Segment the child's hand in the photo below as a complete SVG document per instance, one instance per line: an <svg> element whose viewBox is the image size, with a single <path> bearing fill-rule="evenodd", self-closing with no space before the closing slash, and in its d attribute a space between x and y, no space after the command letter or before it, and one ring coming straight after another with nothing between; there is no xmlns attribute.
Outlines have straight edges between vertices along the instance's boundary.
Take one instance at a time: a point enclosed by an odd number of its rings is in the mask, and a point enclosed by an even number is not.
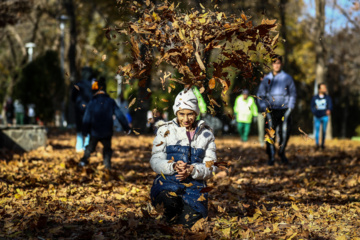
<svg viewBox="0 0 360 240"><path fill-rule="evenodd" d="M185 169L178 171L178 175L175 176L177 180L182 181L189 177L194 169L194 166L190 165L187 165L187 167Z"/></svg>
<svg viewBox="0 0 360 240"><path fill-rule="evenodd" d="M177 161L175 164L175 171L179 172L180 171L184 171L182 170L186 169L187 165L187 163L184 163L184 162L180 160L181 161Z"/></svg>

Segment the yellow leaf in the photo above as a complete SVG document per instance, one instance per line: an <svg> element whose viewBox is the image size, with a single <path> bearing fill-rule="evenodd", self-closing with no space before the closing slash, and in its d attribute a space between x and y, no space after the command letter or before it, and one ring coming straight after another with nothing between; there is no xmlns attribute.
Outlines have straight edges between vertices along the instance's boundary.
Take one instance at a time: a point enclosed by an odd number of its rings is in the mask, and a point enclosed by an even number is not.
<svg viewBox="0 0 360 240"><path fill-rule="evenodd" d="M205 9L205 7L200 3L201 8Z"/></svg>
<svg viewBox="0 0 360 240"><path fill-rule="evenodd" d="M269 138L265 138L265 141L271 144L274 144L274 141L273 140Z"/></svg>
<svg viewBox="0 0 360 240"><path fill-rule="evenodd" d="M274 233L278 231L279 230L278 225L278 223L274 223L276 224L273 224L273 228L272 232Z"/></svg>
<svg viewBox="0 0 360 240"><path fill-rule="evenodd" d="M190 187L194 185L191 183L182 183L185 187Z"/></svg>
<svg viewBox="0 0 360 240"><path fill-rule="evenodd" d="M136 135L140 135L140 133L134 130L132 130L135 134Z"/></svg>
<svg viewBox="0 0 360 240"><path fill-rule="evenodd" d="M202 24L204 24L206 21L206 19L204 18L199 18L199 22Z"/></svg>
<svg viewBox="0 0 360 240"><path fill-rule="evenodd" d="M159 180L160 185L163 185L163 182Z"/></svg>
<svg viewBox="0 0 360 240"><path fill-rule="evenodd" d="M284 115L282 118L282 121L284 121Z"/></svg>
<svg viewBox="0 0 360 240"><path fill-rule="evenodd" d="M102 61L105 61L107 57L105 53L103 56L102 54Z"/></svg>
<svg viewBox="0 0 360 240"><path fill-rule="evenodd" d="M295 211L299 211L299 209L296 205L296 203L295 205L293 202L292 207Z"/></svg>
<svg viewBox="0 0 360 240"><path fill-rule="evenodd" d="M136 98L133 98L130 103L128 107L129 108L133 105L135 104L136 100Z"/></svg>
<svg viewBox="0 0 360 240"><path fill-rule="evenodd" d="M60 166L65 169L66 167L65 163L61 163Z"/></svg>
<svg viewBox="0 0 360 240"><path fill-rule="evenodd" d="M222 17L222 12L221 12L217 14L217 20L220 21L221 21Z"/></svg>
<svg viewBox="0 0 360 240"><path fill-rule="evenodd" d="M165 175L161 172L161 176L166 180L166 179Z"/></svg>
<svg viewBox="0 0 360 240"><path fill-rule="evenodd" d="M169 195L176 197L177 197L177 194L174 192L169 192Z"/></svg>
<svg viewBox="0 0 360 240"><path fill-rule="evenodd" d="M158 15L154 12L153 12L152 16L155 21L158 19Z"/></svg>
<svg viewBox="0 0 360 240"><path fill-rule="evenodd" d="M346 240L347 239L345 235L340 236L336 237L336 239L334 240Z"/></svg>
<svg viewBox="0 0 360 240"><path fill-rule="evenodd" d="M166 102L170 102L166 99L163 99L162 97L161 101Z"/></svg>
<svg viewBox="0 0 360 240"><path fill-rule="evenodd" d="M272 231L267 227L264 231L264 233L270 233Z"/></svg>
<svg viewBox="0 0 360 240"><path fill-rule="evenodd" d="M287 240L291 240L293 238L298 234L296 232L289 237L291 238L287 238Z"/></svg>
<svg viewBox="0 0 360 240"><path fill-rule="evenodd" d="M147 90L150 94L151 90L151 89L147 88Z"/></svg>
<svg viewBox="0 0 360 240"><path fill-rule="evenodd" d="M170 87L174 89L175 89L175 85L174 84L170 84Z"/></svg>
<svg viewBox="0 0 360 240"><path fill-rule="evenodd" d="M206 199L202 193L201 196L196 200L199 201L205 201Z"/></svg>

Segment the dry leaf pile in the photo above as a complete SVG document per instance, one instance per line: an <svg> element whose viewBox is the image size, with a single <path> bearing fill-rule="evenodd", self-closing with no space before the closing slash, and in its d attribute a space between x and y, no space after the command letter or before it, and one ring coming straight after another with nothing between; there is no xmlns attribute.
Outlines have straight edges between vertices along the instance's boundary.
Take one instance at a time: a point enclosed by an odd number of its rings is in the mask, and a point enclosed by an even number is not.
<svg viewBox="0 0 360 240"><path fill-rule="evenodd" d="M48 146L20 155L3 150L0 156L0 238L21 239L186 239L359 239L360 233L360 161L359 157L360 143L343 140L328 141L326 151L314 151L313 142L300 137L291 137L288 148L289 166L276 165L272 167L266 166L267 156L253 137L248 143L242 143L236 137L223 137L216 140L220 171L209 181L208 188L203 191L210 191L209 212L208 221L198 221L190 231L179 226L168 226L162 221L161 216L150 204L149 193L155 175L149 165L153 136L118 136L113 138L113 171L109 173L105 172L102 162L101 145L91 157L89 167L82 170L76 167L81 155L74 152L75 135L63 134L49 137Z"/></svg>
<svg viewBox="0 0 360 240"><path fill-rule="evenodd" d="M263 63L269 63L279 37L275 30L277 26L276 20L264 19L260 24L255 26L250 18L244 14L227 16L224 12L206 9L200 4L201 11L192 9L188 12L181 12L175 3L165 2L159 5L155 5L151 1L141 4L136 1L118 1L123 3L136 14L135 20L123 24L115 29L118 33L127 35L130 39L133 61L124 66L119 66L119 72L127 78L129 83L134 79L144 79L139 82L143 86L154 61L157 66L164 62L169 63L184 76L180 79L170 79L184 84L195 85L204 91L214 89L217 81L224 95L230 86L228 68L234 68L248 80L252 81L252 74L254 66ZM213 62L208 61L210 50L217 50L217 59ZM165 76L161 81L164 85L165 79L170 76ZM144 47L144 51L140 51L140 45ZM209 70L212 72L210 77Z"/></svg>

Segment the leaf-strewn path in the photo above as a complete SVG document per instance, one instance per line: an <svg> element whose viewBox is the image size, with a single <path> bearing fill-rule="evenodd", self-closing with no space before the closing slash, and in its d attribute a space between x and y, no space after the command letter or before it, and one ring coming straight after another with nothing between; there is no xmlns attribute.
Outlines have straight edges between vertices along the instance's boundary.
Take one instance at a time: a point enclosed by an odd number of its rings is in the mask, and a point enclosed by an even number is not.
<svg viewBox="0 0 360 240"><path fill-rule="evenodd" d="M313 142L299 137L292 137L288 147L289 166L276 165L272 167L266 166L267 156L254 137L244 144L234 137L223 137L216 140L220 161L226 161L230 163L228 171L219 172L208 184L215 189L210 192L209 213L209 222L198 222L192 231L184 229L180 226L169 227L161 220L161 216L149 205L149 192L155 175L149 165L153 136L118 136L113 138L114 155L112 159L114 171L110 174L105 174L101 160L101 145L98 146L98 153L91 157L89 167L81 171L76 167L81 155L74 152L75 136L70 134L57 134L49 137L48 146L22 155L14 155L4 150L0 154L0 239L176 239L357 239L360 235L360 143L347 140L338 140L328 141L326 150L316 152L313 147Z"/></svg>

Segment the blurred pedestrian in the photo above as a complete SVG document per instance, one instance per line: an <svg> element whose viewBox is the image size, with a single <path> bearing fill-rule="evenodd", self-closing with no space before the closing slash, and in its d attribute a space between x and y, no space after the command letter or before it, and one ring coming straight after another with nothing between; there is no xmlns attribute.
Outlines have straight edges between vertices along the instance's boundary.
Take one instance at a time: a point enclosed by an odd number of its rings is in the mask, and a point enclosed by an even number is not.
<svg viewBox="0 0 360 240"><path fill-rule="evenodd" d="M318 94L312 97L311 104L311 110L314 115L315 132L315 136L316 150L319 149L319 137L320 127L322 124L322 134L321 149L325 149L325 144L326 132L327 126L332 109L332 101L331 97L327 94L327 88L325 84L324 83L320 83L319 85L318 83Z"/></svg>
<svg viewBox="0 0 360 240"><path fill-rule="evenodd" d="M11 97L8 97L6 101L5 108L6 116L6 120L8 125L12 125L13 124L14 114L14 105Z"/></svg>
<svg viewBox="0 0 360 240"><path fill-rule="evenodd" d="M295 106L296 100L296 87L293 78L282 70L282 56L278 56L272 60L272 72L266 75L260 85L257 95L261 100L259 102L261 109L266 109L266 129L268 133L267 146L267 152L269 156L268 165L274 165L275 157L275 145L274 147L276 133L275 132L277 126L280 126L279 130L280 140L278 153L281 159L282 163L287 164L288 160L285 153L285 149L289 138L291 127L291 113Z"/></svg>
<svg viewBox="0 0 360 240"><path fill-rule="evenodd" d="M113 133L113 114L118 119L124 131L128 132L130 129L126 118L115 102L106 92L105 78L101 78L94 83L92 88L96 91L93 97L86 107L83 119L82 133L84 137L90 134L90 139L89 143L86 147L84 154L80 161L79 166L83 167L88 164L88 159L92 153L96 150L97 143L101 142L103 146L103 161L106 169L111 170L111 157L112 153L111 144L111 140Z"/></svg>
<svg viewBox="0 0 360 240"><path fill-rule="evenodd" d="M237 129L240 136L243 142L247 142L252 120L257 121L258 109L255 102L254 98L251 96L249 96L249 92L246 88L235 100L234 109L235 118L237 122Z"/></svg>
<svg viewBox="0 0 360 240"><path fill-rule="evenodd" d="M158 174L155 179L151 191L151 197L152 205L156 207L163 207L165 219L169 224L182 224L186 227L191 227L197 220L207 217L208 213L208 192L201 192L206 186L206 180L211 178L216 168L213 164L216 160L216 153L215 138L211 130L203 120L196 121L196 117L200 112L197 99L192 89L185 89L177 95L173 107L176 118L169 122L159 121L157 125L158 131L153 143L152 155L150 161L152 169Z"/></svg>
<svg viewBox="0 0 360 240"><path fill-rule="evenodd" d="M265 133L265 118L264 116L266 112L266 109L261 108L260 104L259 103L259 99L257 99L258 114L257 118L258 130L258 134L259 140L261 147L264 147L265 143L264 139ZM263 75L260 79L260 81L263 81L264 76Z"/></svg>
<svg viewBox="0 0 360 240"><path fill-rule="evenodd" d="M36 124L36 117L35 108L35 104L28 104L27 107L27 115L29 120L29 124Z"/></svg>
<svg viewBox="0 0 360 240"><path fill-rule="evenodd" d="M72 90L71 98L74 103L75 112L76 134L76 144L75 148L78 153L84 150L89 141L89 136L85 136L85 139L83 138L82 133L82 121L85 111L87 105L92 97L92 81L93 77L92 68L88 67L84 67L82 70L82 80L75 84Z"/></svg>
<svg viewBox="0 0 360 240"><path fill-rule="evenodd" d="M23 125L24 123L25 110L23 105L19 99L16 99L14 103L14 108L16 120L16 124L19 125Z"/></svg>

